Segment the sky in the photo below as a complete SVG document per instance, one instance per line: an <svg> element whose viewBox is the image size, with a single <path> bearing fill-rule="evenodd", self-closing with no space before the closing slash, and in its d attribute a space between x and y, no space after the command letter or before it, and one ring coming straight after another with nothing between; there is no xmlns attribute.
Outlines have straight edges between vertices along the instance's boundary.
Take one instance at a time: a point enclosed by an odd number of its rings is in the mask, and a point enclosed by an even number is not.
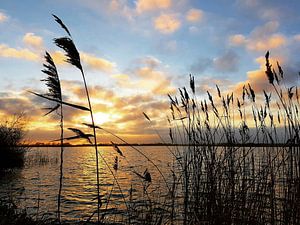
<svg viewBox="0 0 300 225"><path fill-rule="evenodd" d="M206 97L206 90L213 90L216 84L223 90L239 93L243 85L250 83L256 92L268 88L264 70L264 54L270 50L273 62L279 61L287 75L289 83L299 82L296 77L300 67L300 16L299 12L300 4L299 0L197 0L44 0L0 0L0 77L0 113L2 122L13 115L24 112L27 120L28 141L49 141L58 137L58 117L54 115L44 117L43 107L48 107L49 103L32 95L28 91L44 93L48 90L41 81L45 76L41 71L43 63L43 56L46 50L52 55L57 65L62 85L64 99L77 104L87 104L79 71L64 62L63 52L53 44L53 38L64 36L64 32L51 15L54 14L61 18L68 27L79 51L91 93L96 123L133 142L149 142L158 141L155 130L164 132L169 107L167 94L175 95L181 87L189 85L189 74L195 75L196 88L199 97ZM65 107L65 119L66 127L80 127L81 122L89 122L89 117L84 113ZM152 124L143 117L143 111L151 118ZM102 141L108 141L110 137L106 136Z"/></svg>

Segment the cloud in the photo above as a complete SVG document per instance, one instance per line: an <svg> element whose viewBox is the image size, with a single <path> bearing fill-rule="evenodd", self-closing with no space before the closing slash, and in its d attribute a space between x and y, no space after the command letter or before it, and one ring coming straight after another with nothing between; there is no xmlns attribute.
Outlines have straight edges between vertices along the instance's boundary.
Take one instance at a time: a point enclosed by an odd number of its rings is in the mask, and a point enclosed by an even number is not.
<svg viewBox="0 0 300 225"><path fill-rule="evenodd" d="M162 118L166 122L163 112L168 108L167 101L161 101L152 91L152 89L158 88L157 92L162 92L168 79L165 74L159 71L149 68L148 70L144 69L138 74L146 77L139 81L145 84L155 78L159 81L163 80L163 83L157 81L146 87L148 92L124 96L119 96L117 91L113 88L108 88L98 85L90 85L89 88L94 111L94 118L96 123L110 130L117 134L121 134L127 140L135 142L139 142L146 138L151 142L154 140L146 135L154 133L150 130L149 123L143 116L142 112L146 110L153 121L153 125L157 124L163 126ZM58 135L58 116L54 113L44 117L43 116L46 111L40 109L45 107L49 107L51 103L28 93L4 92L0 92L0 114L1 118L5 118L15 113L21 112L25 112L28 118L28 133L29 141L36 141L40 140L47 141L57 139ZM81 81L71 80L61 80L64 91L64 100L75 104L86 105L85 93ZM90 118L88 113L65 106L64 109L64 122L66 127L74 126L84 130L85 128L80 124L83 122L90 122ZM33 91L44 93L46 86L41 90L35 90ZM105 137L105 140L109 142L112 137ZM126 76L125 74L118 74L118 78ZM144 63L151 65L151 61ZM135 135L128 139L129 135Z"/></svg>
<svg viewBox="0 0 300 225"><path fill-rule="evenodd" d="M174 32L180 28L181 24L180 20L173 14L163 14L154 19L154 25L155 29L159 31L164 34L170 34Z"/></svg>
<svg viewBox="0 0 300 225"><path fill-rule="evenodd" d="M236 0L236 5L246 13L246 16L251 15L249 16L254 16L267 21L285 17L286 11L287 10L283 10L282 6L279 7L273 0L266 0L262 1L256 0Z"/></svg>
<svg viewBox="0 0 300 225"><path fill-rule="evenodd" d="M151 93L159 95L164 95L170 93L174 91L174 89L172 86L170 81L164 72L147 67L144 67L140 68L135 71L136 75L140 78L138 82L137 83L137 87L145 89L150 91Z"/></svg>
<svg viewBox="0 0 300 225"><path fill-rule="evenodd" d="M261 26L257 26L251 33L252 36L257 37L263 37L269 35L269 34L277 31L280 25L278 21L270 21Z"/></svg>
<svg viewBox="0 0 300 225"><path fill-rule="evenodd" d="M239 58L237 54L233 51L227 51L226 53L221 56L214 59L213 62L214 67L217 71L224 72L232 72L237 71L239 62Z"/></svg>
<svg viewBox="0 0 300 225"><path fill-rule="evenodd" d="M148 56L144 57L137 61L139 61L139 64L145 65L151 68L155 68L159 66L160 64L161 66L161 61L158 59L152 56Z"/></svg>
<svg viewBox="0 0 300 225"><path fill-rule="evenodd" d="M284 46L287 42L286 38L282 35L278 34L274 34L267 38L264 38L260 40L259 39L257 40L248 42L248 46L247 44L248 49L255 51L265 51L278 48Z"/></svg>
<svg viewBox="0 0 300 225"><path fill-rule="evenodd" d="M272 97L272 102L275 103L276 101L276 94L274 91L273 87L269 82L265 72L266 68L265 63L265 57L259 57L254 60L258 66L258 67L246 72L246 77L243 81L239 82L233 81L227 79L221 78L213 78L208 76L202 77L196 82L197 86L197 93L204 94L207 90L212 93L216 94L215 84L218 84L222 92L228 93L233 91L235 98L241 98L242 94L243 86L249 87L248 86L249 83L257 95L257 104L260 104L263 100L263 89L267 92L273 92ZM284 72L284 86L288 87L295 86L298 82L298 70L299 68L297 62L293 62L286 56L282 56L280 51L279 53L271 55L270 61L272 68L278 71L277 65L277 61L280 62L282 68ZM210 59L209 62L210 66L212 66L212 63ZM229 54L225 54L226 56L231 55ZM273 82L277 85L276 81ZM285 90L285 88L282 89Z"/></svg>
<svg viewBox="0 0 300 225"><path fill-rule="evenodd" d="M258 95L262 95L263 91L263 90L268 91L274 91L273 87L269 82L265 72L266 68L265 63L265 58L263 57L259 57L255 60L258 65L259 65L259 69L252 70L247 72L247 79L244 81L237 83L232 84L228 89L230 90L234 90L238 97L241 96L243 86L246 85L250 84L254 90ZM286 65L287 61L287 59L277 55L276 57L275 55L270 58L270 64L274 66L271 68L274 68L277 72L277 62L281 62L280 63L284 72L284 80L285 86L292 86L296 84L297 82L298 76L298 68L296 65L292 64Z"/></svg>
<svg viewBox="0 0 300 225"><path fill-rule="evenodd" d="M257 58L256 61L259 65L259 69L254 70L250 71L247 72L247 79L244 81L237 83L234 84L228 89L233 90L237 97L240 97L242 92L243 86L248 86L249 83L253 89L256 93L262 93L263 90L269 91L272 87L269 83L267 77L265 73L265 63L264 58ZM272 58L270 62L274 65L276 65L276 59Z"/></svg>
<svg viewBox="0 0 300 225"><path fill-rule="evenodd" d="M203 14L204 14L202 10L196 9L191 9L187 12L186 16L186 20L190 22L198 22L202 20L203 16Z"/></svg>
<svg viewBox="0 0 300 225"><path fill-rule="evenodd" d="M43 48L43 41L42 37L38 36L33 33L26 33L23 38L23 41L25 45L33 48L39 50Z"/></svg>
<svg viewBox="0 0 300 225"><path fill-rule="evenodd" d="M213 60L209 58L199 58L195 63L190 66L191 71L198 73L204 72L204 71L212 66L213 62Z"/></svg>
<svg viewBox="0 0 300 225"><path fill-rule="evenodd" d="M66 64L66 60L65 62L66 58L64 54L62 53L64 52L59 51L55 51L50 53L52 58L53 58L53 59L55 63L56 64L61 65Z"/></svg>
<svg viewBox="0 0 300 225"><path fill-rule="evenodd" d="M38 36L36 36L31 33L27 33L24 37L23 40L25 44L35 49L33 51L26 48L19 48L21 49L12 48L4 44L0 44L0 57L11 58L24 59L30 61L38 61L43 59L40 54L43 44L42 39ZM114 71L116 64L107 60L93 55L85 52L81 52L80 54L82 62L86 65L86 67L91 69L98 70L103 72L110 73ZM55 51L50 53L55 63L59 65L66 65L67 63L65 62L66 58L63 52L59 51Z"/></svg>
<svg viewBox="0 0 300 225"><path fill-rule="evenodd" d="M189 32L192 34L197 34L199 32L199 28L195 26L190 26L189 28Z"/></svg>
<svg viewBox="0 0 300 225"><path fill-rule="evenodd" d="M206 76L204 77L200 77L200 79L198 80L196 80L196 92L199 94L207 94L207 91L213 93L216 89L215 85L218 85L222 92L222 88L220 87L227 87L231 85L232 85L232 81L231 81L227 79L221 79L217 77L212 77Z"/></svg>
<svg viewBox="0 0 300 225"><path fill-rule="evenodd" d="M105 72L112 72L116 66L116 64L105 59L97 57L88 53L81 52L80 54L81 60L82 58L83 63L85 63L89 68L99 70Z"/></svg>
<svg viewBox="0 0 300 225"><path fill-rule="evenodd" d="M23 59L31 61L37 61L42 60L41 51L44 47L43 42L43 38L32 33L26 33L23 37L23 42L25 46L32 49L25 48L15 49L17 48L12 48L4 44L0 44L0 57L14 58ZM109 73L113 72L116 66L116 64L106 59L98 57L90 53L80 52L80 55L82 62L87 68L97 70L104 72ZM61 65L65 65L66 57L62 51L55 51L50 53L56 64Z"/></svg>
<svg viewBox="0 0 300 225"><path fill-rule="evenodd" d="M31 61L38 61L40 57L38 54L28 49L24 48L18 49L12 48L4 44L0 44L0 57L12 58L23 59Z"/></svg>
<svg viewBox="0 0 300 225"><path fill-rule="evenodd" d="M251 51L264 52L268 50L277 49L282 47L286 45L288 41L286 37L285 36L281 34L276 32L280 24L276 21L271 21L261 26L257 27L250 33L248 37L245 36L241 34L236 34L229 37L229 44L233 46L243 46L247 49Z"/></svg>
<svg viewBox="0 0 300 225"><path fill-rule="evenodd" d="M190 67L193 72L201 73L210 68L211 68L218 72L234 72L238 70L239 58L237 54L232 50L228 50L220 56L219 56L215 58L201 58L199 59L193 64Z"/></svg>
<svg viewBox="0 0 300 225"><path fill-rule="evenodd" d="M172 4L172 0L138 0L136 3L136 9L138 13L142 13L147 11L151 11L155 10L164 9L170 8Z"/></svg>
<svg viewBox="0 0 300 225"><path fill-rule="evenodd" d="M89 93L92 98L102 102L106 102L108 103L114 101L115 97L116 99L116 94L112 90L100 85L94 85L89 87ZM75 82L69 81L64 81L63 84L64 87L71 93L81 100L85 100L86 99L86 95L85 88L81 85L83 84Z"/></svg>
<svg viewBox="0 0 300 225"><path fill-rule="evenodd" d="M295 41L300 42L300 34L296 34L298 35L294 35L293 38Z"/></svg>
<svg viewBox="0 0 300 225"><path fill-rule="evenodd" d="M82 61L88 68L101 71L104 72L110 73L113 72L116 66L116 64L107 60L88 53L82 52L80 52L80 57ZM63 65L61 64L66 64L65 59L66 61L66 58L63 52L59 51L56 51L52 53L51 54L55 63L58 64Z"/></svg>
<svg viewBox="0 0 300 225"><path fill-rule="evenodd" d="M235 34L237 35L233 35L229 37L229 41L230 45L236 46L240 46L245 44L246 43L246 39L244 35L240 34Z"/></svg>
<svg viewBox="0 0 300 225"><path fill-rule="evenodd" d="M127 1L121 0L113 0L109 1L106 2L109 2L108 6L108 10L107 10L109 14L110 17L112 13L116 16L120 16L125 17L128 21L132 22L136 16L136 14L137 14L135 9L131 8L127 5ZM91 8L95 9L95 6L99 6L99 2L97 1L95 1ZM106 8L104 7L102 6L102 8Z"/></svg>
<svg viewBox="0 0 300 225"><path fill-rule="evenodd" d="M8 16L2 12L0 12L0 23L6 22L8 20Z"/></svg>
<svg viewBox="0 0 300 225"><path fill-rule="evenodd" d="M119 86L123 86L120 84L124 83L127 83L130 79L128 75L123 73L118 73L120 74L113 74L112 77L113 78L119 83Z"/></svg>
<svg viewBox="0 0 300 225"><path fill-rule="evenodd" d="M1 113L6 113L4 114L11 115L18 114L23 112L27 113L29 112L34 115L35 113L36 115L36 109L27 98L22 97L18 94L17 94L14 96L4 97L0 98L0 109Z"/></svg>
<svg viewBox="0 0 300 225"><path fill-rule="evenodd" d="M164 95L168 93L173 93L175 89L171 83L171 77L163 70L163 66L162 62L158 59L152 56L147 56L136 60L138 65L140 65L136 68L128 69L127 73L116 74L112 75L116 82L119 87L130 91L138 89L142 93L150 93L153 95Z"/></svg>

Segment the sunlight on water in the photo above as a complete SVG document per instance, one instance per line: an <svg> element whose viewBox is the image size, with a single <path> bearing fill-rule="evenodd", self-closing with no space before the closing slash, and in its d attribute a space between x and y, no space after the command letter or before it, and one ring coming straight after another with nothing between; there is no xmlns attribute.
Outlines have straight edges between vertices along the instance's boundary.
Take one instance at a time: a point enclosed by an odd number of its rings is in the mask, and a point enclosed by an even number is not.
<svg viewBox="0 0 300 225"><path fill-rule="evenodd" d="M184 157L188 149L184 147L170 149L160 146L152 146L150 147L138 147L142 152L156 164L160 171L146 158L136 151L129 147L120 147L125 157L120 156L112 147L100 147L100 153L104 160L100 159L100 192L102 204L100 212L107 222L126 221L130 224L140 224L141 221L148 220L147 215L158 216L151 221L159 220L162 215L167 219L170 214L170 209L175 209L174 219L180 225L182 221L184 196L182 172L179 163L183 157L178 157L176 164L170 151ZM57 196L59 184L59 162L60 148L40 148L31 150L26 156L26 165L24 169L15 170L0 179L0 199L13 199L16 204L27 211L33 218L56 218L57 204ZM70 147L65 149L64 160L64 176L61 203L62 218L64 222L96 220L97 200L95 154L94 148L88 147ZM274 177L274 198L278 207L278 212L282 213L282 207L280 207L284 202L287 184L287 167L284 166L288 158L287 149L283 148L242 148L236 147L234 151L235 195L239 202L244 181L249 185L247 195L263 197L268 200L269 195L266 190L270 187L269 160L274 164L273 170L277 173L272 173ZM187 177L192 182L198 179L200 185L197 190L203 198L202 202L196 201L197 205L207 205L206 198L211 178L210 160L202 161L195 160L194 164L188 163L196 168L189 170ZM222 163L222 168L213 172L220 172L215 182L219 182L221 196L228 196L229 178L231 174L230 168L224 161L229 153L223 148L216 148L215 160ZM142 175L146 169L151 173L152 183L147 182L136 174ZM116 155L119 159L118 170L113 169ZM204 147L197 149L205 155L208 148ZM169 188L174 188L174 196L172 192ZM262 209L269 211L268 206ZM197 166L202 166L200 171Z"/></svg>
<svg viewBox="0 0 300 225"><path fill-rule="evenodd" d="M31 215L39 217L41 211L51 218L55 218L59 178L59 148L39 148L33 149L27 153L27 163L24 169L16 171L1 180L0 186L1 196L6 199L8 195L17 200L17 204L26 209ZM148 189L149 193L158 200L160 193L155 191L159 188L165 189L164 181L153 165L147 160L129 147L120 147L125 157L119 156L119 166L117 171L113 170L114 161L117 154L111 147L101 147L100 151L106 162L110 167L119 183L115 182L111 173L107 168L103 160L100 160L100 193L102 197L103 207L119 213L126 209L124 202L124 197L128 202L131 185L133 190L132 197L135 199L143 199L143 180L132 171L143 174L144 170L148 169L152 177L152 182ZM73 147L71 148L65 148L64 159L64 175L62 197L62 218L65 220L84 220L90 217L97 208L96 191L96 183L95 152L94 148L86 147ZM140 148L149 158L155 162L167 179L171 177L170 173L172 165L172 158L166 147L156 146L158 147L144 147ZM109 204L106 203L109 197Z"/></svg>

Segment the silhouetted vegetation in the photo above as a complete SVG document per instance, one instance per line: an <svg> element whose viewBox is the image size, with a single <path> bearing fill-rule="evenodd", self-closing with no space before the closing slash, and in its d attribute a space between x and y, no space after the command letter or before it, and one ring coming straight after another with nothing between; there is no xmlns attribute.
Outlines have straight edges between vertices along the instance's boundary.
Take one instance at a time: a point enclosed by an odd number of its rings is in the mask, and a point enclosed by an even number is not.
<svg viewBox="0 0 300 225"><path fill-rule="evenodd" d="M10 202L4 202L0 201L0 224L3 225L43 225L47 224L46 222L42 221L36 221L23 210L18 209L18 208L14 203Z"/></svg>
<svg viewBox="0 0 300 225"><path fill-rule="evenodd" d="M242 88L241 98L232 92L223 94L217 85L215 96L207 90L208 100L197 100L194 79L191 75L190 82L191 94L185 88L179 89L180 95L176 97L169 96L170 100L171 117L169 118L170 130L170 138L174 144L180 142L189 145L182 150L177 149L177 162L179 166L176 174L181 174L175 183L181 183L181 189L176 191L177 195L183 197L183 202L176 200L172 212L172 221L182 220L183 224L300 224L300 147L299 131L300 127L298 110L300 106L297 86L286 87L283 70L277 62L277 72L269 62L269 51L266 55L266 77L271 85L268 89L273 88L269 94L264 91L265 101L256 101L260 94L255 92L250 84ZM248 143L259 143L258 147L254 145L246 147ZM253 124L255 129L251 132L249 124ZM284 129L284 134L280 134L280 130ZM225 142L227 145L218 145Z"/></svg>
<svg viewBox="0 0 300 225"><path fill-rule="evenodd" d="M26 147L21 147L20 144L22 143L25 133L23 120L22 122L23 116L21 115L17 115L19 116L15 116L10 120L3 122L0 125L0 169L5 169L17 167L22 167L24 164L24 155L27 149Z"/></svg>
<svg viewBox="0 0 300 225"><path fill-rule="evenodd" d="M47 77L41 81L45 82L45 83L48 88L48 92L44 95L35 93L34 94L38 96L43 98L48 97L53 100L51 101L55 102L55 106L48 108L47 107L46 110L50 110L45 114L45 116L54 112L56 112L60 117L60 146L61 150L60 155L60 177L59 181L60 185L59 184L57 215L58 221L60 224L60 210L61 194L63 182L63 164L64 142L63 144L64 137L63 114L63 104L61 86L60 81L56 67L56 66L51 56L48 52L46 52L44 57L45 57L46 64L43 64L44 68L44 69L41 71L47 75Z"/></svg>
<svg viewBox="0 0 300 225"><path fill-rule="evenodd" d="M96 179L96 197L92 200L97 200L97 210L88 218L87 223L97 214L97 223L146 224L222 224L226 225L241 224L300 224L300 140L299 135L300 123L298 110L300 106L297 86L288 87L284 82L284 72L278 62L276 70L272 66L269 59L269 52L265 55L266 63L266 78L269 82L268 90L258 94L249 83L244 86L241 93L223 93L217 85L215 94L207 91L208 99L199 100L196 91L197 87L193 76L190 76L190 88L179 88L179 96L170 96L169 136L173 146L168 148L170 156L173 160L172 170L168 174L164 174L154 161L140 150L138 146L129 145L125 140L106 129L98 126L94 123L93 112L85 76L80 59L80 55L74 43L68 27L55 15L56 22L66 31L68 36L54 39L54 43L65 51L66 61L79 69L82 76L87 99L88 107L65 102L61 98L62 94L59 85L59 92L52 91L60 83L53 74L55 66L50 55L46 52L46 59L51 65L46 65L45 73L50 75L46 81L50 94L34 94L57 104L54 108L50 108L50 113L60 108L61 122L61 133L63 133L62 105L90 112L91 123L81 123L85 128L93 130L91 135L78 128L67 128L76 135L69 137L62 136L58 139L63 147L63 140L82 139L94 146L96 155L96 167L95 171ZM110 166L97 148L97 131L106 132L126 145L145 158L161 178L163 182L155 190L151 190L151 184L159 177L154 177L146 167L137 171L132 162L128 162L126 156L117 144L112 141L114 161ZM124 193L119 183L117 174L120 157L130 165L130 171L140 179L142 185L141 196L137 199L133 197L134 189L131 185L128 195ZM107 195L100 195L99 164L100 158L114 179L112 187ZM123 201L125 212L111 221L109 217L111 198L115 190L116 185ZM13 152L18 152L16 147L23 136L22 129L11 127L5 146L13 146ZM62 147L60 166L60 185L58 197L58 220L60 224L60 198L63 187L63 149ZM152 125L152 120L147 114L143 113L147 121ZM159 133L155 130L164 145L165 142ZM258 96L265 101L257 101ZM279 130L284 130L284 134L280 134ZM7 213L11 212L8 207Z"/></svg>

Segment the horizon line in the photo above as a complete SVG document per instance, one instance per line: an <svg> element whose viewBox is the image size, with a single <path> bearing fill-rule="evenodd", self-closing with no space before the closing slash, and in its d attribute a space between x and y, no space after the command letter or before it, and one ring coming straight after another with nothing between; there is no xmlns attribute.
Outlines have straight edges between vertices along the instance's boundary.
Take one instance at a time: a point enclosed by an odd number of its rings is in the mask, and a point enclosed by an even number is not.
<svg viewBox="0 0 300 225"><path fill-rule="evenodd" d="M103 147L122 146L174 146L189 146L193 147L193 146L197 147L201 146L216 147L295 147L299 146L297 144L289 143L219 143L215 144L199 143L191 144L185 143L187 144L173 143L113 143L115 144L109 143L98 143L97 146ZM92 144L73 144L67 143L62 145L58 144L41 143L39 144L22 144L15 146L18 147L62 147L60 146L67 147L94 147L94 145Z"/></svg>

